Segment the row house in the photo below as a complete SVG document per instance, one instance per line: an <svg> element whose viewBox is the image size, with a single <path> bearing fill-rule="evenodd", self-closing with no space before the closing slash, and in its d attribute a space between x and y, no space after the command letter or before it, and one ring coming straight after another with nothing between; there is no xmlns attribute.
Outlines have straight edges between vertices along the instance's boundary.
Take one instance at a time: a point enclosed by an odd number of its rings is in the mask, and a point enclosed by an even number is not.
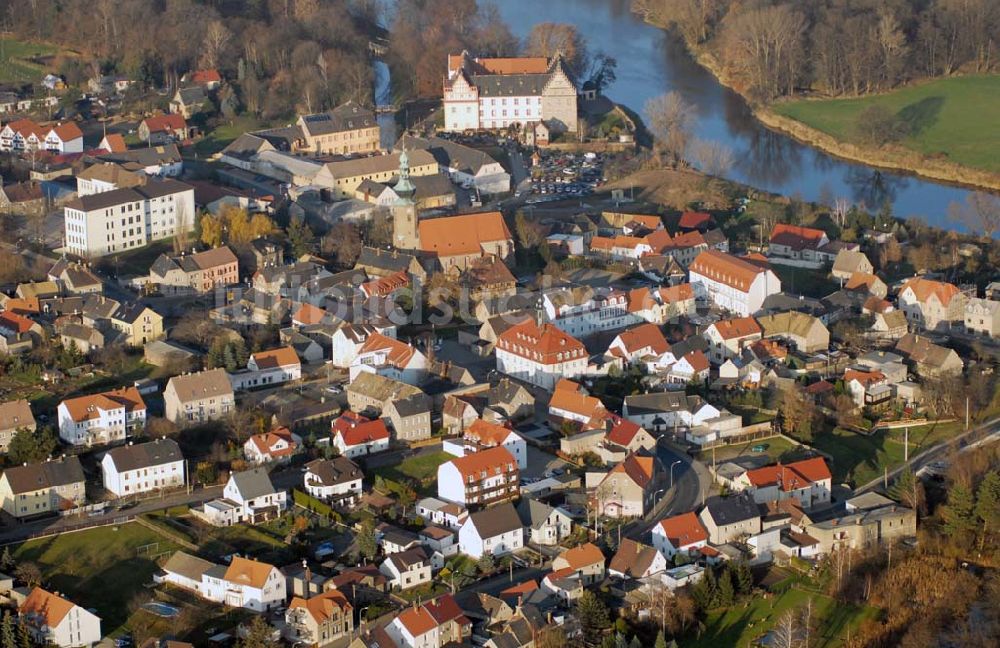
<svg viewBox="0 0 1000 648"><path fill-rule="evenodd" d="M0 151L20 152L25 151L48 151L59 154L76 153L83 153L83 134L79 127L73 122L64 122L49 126L41 126L29 119L20 119L6 124L0 131Z"/></svg>
<svg viewBox="0 0 1000 648"><path fill-rule="evenodd" d="M146 406L136 387L128 387L102 393L65 400L58 405L57 412L60 438L68 444L75 446L88 446L118 442L144 428L146 420Z"/></svg>
<svg viewBox="0 0 1000 648"><path fill-rule="evenodd" d="M170 295L183 294L206 294L218 288L224 288L239 282L239 265L237 257L227 245L212 249L187 255L182 253L178 256L171 257L162 253L150 268L148 282L162 293Z"/></svg>
<svg viewBox="0 0 1000 648"><path fill-rule="evenodd" d="M504 447L498 446L449 460L438 467L437 478L438 496L443 499L465 505L486 505L516 499L519 495L520 472L516 458Z"/></svg>
<svg viewBox="0 0 1000 648"><path fill-rule="evenodd" d="M698 255L689 268L690 281L699 299L710 303L721 309L745 317L759 311L767 297L781 292L781 281L772 270L731 255L714 250L707 250Z"/></svg>
<svg viewBox="0 0 1000 648"><path fill-rule="evenodd" d="M452 595L446 594L433 600L420 604L415 604L405 609L393 618L385 628L384 632L388 639L398 648L443 648L448 645L464 645L471 641L472 623L464 614ZM379 645L390 646L387 642L379 641Z"/></svg>

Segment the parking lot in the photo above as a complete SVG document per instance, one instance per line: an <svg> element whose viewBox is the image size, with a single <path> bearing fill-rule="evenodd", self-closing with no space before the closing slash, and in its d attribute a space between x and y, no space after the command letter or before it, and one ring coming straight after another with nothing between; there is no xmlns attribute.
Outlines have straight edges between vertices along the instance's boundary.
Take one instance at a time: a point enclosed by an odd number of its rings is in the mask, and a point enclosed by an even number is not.
<svg viewBox="0 0 1000 648"><path fill-rule="evenodd" d="M541 162L531 169L530 202L538 202L542 200L590 196L604 181L603 174L603 158L601 154L589 153L581 155L557 153L540 152Z"/></svg>

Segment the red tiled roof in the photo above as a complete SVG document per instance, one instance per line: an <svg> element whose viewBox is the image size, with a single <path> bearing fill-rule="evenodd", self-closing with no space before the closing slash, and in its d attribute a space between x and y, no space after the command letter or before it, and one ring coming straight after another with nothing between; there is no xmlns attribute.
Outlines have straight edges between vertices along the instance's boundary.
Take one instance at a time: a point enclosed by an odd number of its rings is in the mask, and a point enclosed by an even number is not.
<svg viewBox="0 0 1000 648"><path fill-rule="evenodd" d="M421 220L418 224L421 250L443 256L481 254L484 244L513 240L500 211L473 214L469 214Z"/></svg>
<svg viewBox="0 0 1000 648"><path fill-rule="evenodd" d="M250 438L261 454L269 455L272 457L280 457L292 455L296 451L297 445L294 440L291 431L286 427L281 427L270 431L253 435ZM281 441L287 442L287 447L275 450L275 446Z"/></svg>
<svg viewBox="0 0 1000 648"><path fill-rule="evenodd" d="M748 291L756 277L766 270L743 259L715 250L705 250L696 257L689 268L690 272L696 273L744 292Z"/></svg>
<svg viewBox="0 0 1000 648"><path fill-rule="evenodd" d="M496 347L503 350L544 365L552 365L572 359L587 358L587 351L581 342L550 323L545 323L540 328L534 319L529 319L506 330L499 336Z"/></svg>
<svg viewBox="0 0 1000 648"><path fill-rule="evenodd" d="M608 474L625 474L644 490L651 481L652 481L655 469L654 464L654 458L650 456L641 456L631 453L623 461L612 469Z"/></svg>
<svg viewBox="0 0 1000 648"><path fill-rule="evenodd" d="M813 458L785 465L779 463L774 465L766 466L746 472L746 477L751 484L759 488L777 484L786 492L804 488L817 481L828 480L832 478L828 467L824 459L820 457Z"/></svg>
<svg viewBox="0 0 1000 648"><path fill-rule="evenodd" d="M782 245L790 247L795 250L810 249L814 249L820 246L823 238L827 235L823 230L782 223L777 223L773 228L770 239L770 243Z"/></svg>
<svg viewBox="0 0 1000 648"><path fill-rule="evenodd" d="M908 289L912 290L918 302L925 303L932 295L936 295L938 299L943 306L947 306L955 295L959 294L959 289L953 284L920 278L909 279L900 290L900 295Z"/></svg>
<svg viewBox="0 0 1000 648"><path fill-rule="evenodd" d="M659 525L673 547L678 549L695 543L708 541L708 536L697 516L694 512L688 512L662 520Z"/></svg>
<svg viewBox="0 0 1000 648"><path fill-rule="evenodd" d="M505 447L499 446L449 460L455 467L465 482L472 476L477 482L481 476L484 471L490 475L496 474L497 469L505 473L507 465L513 465L515 470L518 464L512 454Z"/></svg>
<svg viewBox="0 0 1000 648"><path fill-rule="evenodd" d="M326 311L311 304L305 303L299 309L293 316L293 321L300 322L304 325L320 324L327 315Z"/></svg>
<svg viewBox="0 0 1000 648"><path fill-rule="evenodd" d="M147 409L143 400L135 386L64 400L61 404L66 406L68 412L73 421L78 423L87 420L97 418L100 410L108 411L123 408L128 413Z"/></svg>
<svg viewBox="0 0 1000 648"><path fill-rule="evenodd" d="M163 132L173 132L186 130L186 122L182 115L178 114L166 114L146 118L144 122L150 133Z"/></svg>
<svg viewBox="0 0 1000 648"><path fill-rule="evenodd" d="M383 419L369 420L361 416L347 417L342 415L332 423L334 437L340 436L345 446L350 447L356 446L377 441L388 440L391 436Z"/></svg>
<svg viewBox="0 0 1000 648"><path fill-rule="evenodd" d="M484 446L492 447L501 445L510 435L512 431L506 427L480 419L476 419L463 433L466 438L475 440Z"/></svg>
<svg viewBox="0 0 1000 648"><path fill-rule="evenodd" d="M682 357L692 368L695 372L699 373L709 369L710 363L707 357L701 350L696 349L689 352Z"/></svg>
<svg viewBox="0 0 1000 648"><path fill-rule="evenodd" d="M606 558L600 548L589 542L564 551L559 557L563 559L569 567L575 570L580 570L588 566L598 563L604 564Z"/></svg>
<svg viewBox="0 0 1000 648"><path fill-rule="evenodd" d="M361 354L380 351L386 351L386 362L395 367L402 369L407 366L416 353L416 349L409 345L401 341L391 338L380 333L374 332L367 338L359 351L359 355Z"/></svg>
<svg viewBox="0 0 1000 648"><path fill-rule="evenodd" d="M846 384L856 380L867 388L871 384L879 382L885 379L885 375L878 371L871 371L869 372L850 369L845 371L843 379Z"/></svg>
<svg viewBox="0 0 1000 648"><path fill-rule="evenodd" d="M728 340L762 334L762 329L756 320L751 317L743 317L717 321L713 325L722 338Z"/></svg>
<svg viewBox="0 0 1000 648"><path fill-rule="evenodd" d="M626 447L631 443L635 436L642 428L637 424L633 422L616 415L612 414L608 416L613 425L606 435L606 440L619 446Z"/></svg>
<svg viewBox="0 0 1000 648"><path fill-rule="evenodd" d="M0 312L0 326L10 329L18 333L26 333L36 324L33 320L18 313L11 311Z"/></svg>
<svg viewBox="0 0 1000 648"><path fill-rule="evenodd" d="M685 212L681 215L678 226L683 229L695 229L707 225L712 222L712 218L710 214L703 212Z"/></svg>
<svg viewBox="0 0 1000 648"><path fill-rule="evenodd" d="M300 365L301 362L293 347L288 346L255 353L252 356L260 370L289 366Z"/></svg>
<svg viewBox="0 0 1000 648"><path fill-rule="evenodd" d="M198 70L191 73L189 81L194 84L202 85L206 85L210 83L220 83L222 79L220 73L215 69L209 69L205 70Z"/></svg>
<svg viewBox="0 0 1000 648"><path fill-rule="evenodd" d="M649 323L644 323L621 332L618 336L628 354L635 353L644 348L650 347L652 353L661 354L669 350L670 346L660 330L656 325Z"/></svg>
<svg viewBox="0 0 1000 648"><path fill-rule="evenodd" d="M122 135L118 133L109 133L104 138L109 146L111 153L120 153L127 150L127 145Z"/></svg>

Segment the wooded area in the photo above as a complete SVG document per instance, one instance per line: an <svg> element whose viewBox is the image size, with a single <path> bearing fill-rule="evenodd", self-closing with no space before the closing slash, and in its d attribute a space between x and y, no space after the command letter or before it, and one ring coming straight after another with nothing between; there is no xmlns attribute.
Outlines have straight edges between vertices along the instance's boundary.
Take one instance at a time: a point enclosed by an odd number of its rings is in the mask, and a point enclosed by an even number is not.
<svg viewBox="0 0 1000 648"><path fill-rule="evenodd" d="M736 0L633 0L633 9L655 23L676 28L690 46L710 50L727 73L739 79L753 98L766 102L805 89L836 96L863 94L884 91L913 80L948 75L961 71L982 73L995 70L998 62L994 51L1000 38L1000 3L990 0L767 0L745 2Z"/></svg>

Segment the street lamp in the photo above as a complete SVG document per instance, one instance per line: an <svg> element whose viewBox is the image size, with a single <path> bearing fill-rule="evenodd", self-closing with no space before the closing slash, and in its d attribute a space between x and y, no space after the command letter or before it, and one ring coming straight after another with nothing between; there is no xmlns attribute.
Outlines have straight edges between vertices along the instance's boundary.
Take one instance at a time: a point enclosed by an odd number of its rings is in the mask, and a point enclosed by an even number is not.
<svg viewBox="0 0 1000 648"><path fill-rule="evenodd" d="M670 488L673 488L674 483L673 470L676 465L683 462L681 461L683 460L676 460L671 464L670 469Z"/></svg>

